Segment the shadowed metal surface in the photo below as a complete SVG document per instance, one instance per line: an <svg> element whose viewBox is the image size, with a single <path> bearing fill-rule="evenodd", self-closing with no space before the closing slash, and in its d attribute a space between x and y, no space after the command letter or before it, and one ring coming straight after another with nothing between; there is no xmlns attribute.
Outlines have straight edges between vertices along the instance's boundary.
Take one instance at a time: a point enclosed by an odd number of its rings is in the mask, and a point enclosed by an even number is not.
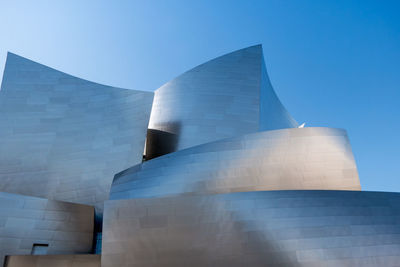
<svg viewBox="0 0 400 267"><path fill-rule="evenodd" d="M92 248L94 225L94 208L86 205L57 201L0 192L0 263L2 263L5 255L30 254L34 243L44 244L48 244L47 254L91 253Z"/></svg>
<svg viewBox="0 0 400 267"><path fill-rule="evenodd" d="M110 200L106 201L103 234L97 232L94 239L94 209L88 206L5 193L0 193L0 257L9 254L30 254L33 244L49 244L48 254L90 253L93 243L102 243L101 266L217 266L400 266L400 193L361 192L356 166L346 132L340 129L326 128L300 128L280 102L270 83L262 54L262 47L258 45L239 50L207 62L183 74L157 90L152 108L153 94L105 86L79 79L12 54L8 54L0 98L0 190L55 199L96 205L100 219L103 201L107 199L113 174L126 168L115 176L111 189ZM100 266L100 257L93 255L61 255L57 256L10 256L7 267L28 266ZM146 133L145 162L141 163Z"/></svg>
<svg viewBox="0 0 400 267"><path fill-rule="evenodd" d="M103 241L102 266L240 266L316 266L399 266L400 258L400 193L390 193L350 191L331 191L265 191L197 196L183 196L152 199L111 200L106 202Z"/></svg>
<svg viewBox="0 0 400 267"><path fill-rule="evenodd" d="M0 96L0 191L22 194L94 205L101 212L104 200L108 198L109 190L115 173L141 162L153 97L153 93L130 90L101 85L74 77L13 54L9 53L7 59Z"/></svg>
<svg viewBox="0 0 400 267"><path fill-rule="evenodd" d="M261 44L230 53L207 62L188 71L156 90L149 126L149 132L146 147L146 158L150 159L165 154L193 146L221 139L264 130L297 127L297 123L284 108L276 95L270 83L265 67Z"/></svg>
<svg viewBox="0 0 400 267"><path fill-rule="evenodd" d="M111 190L110 199L119 199L147 197L156 197L180 194L224 193L235 192L267 190L312 189L361 190L356 166L346 132L340 129L326 128L295 128L261 132L217 141L186 149L151 160L135 166L116 175Z"/></svg>
<svg viewBox="0 0 400 267"><path fill-rule="evenodd" d="M21 255L15 256L7 256L7 264L3 267L101 267L100 255Z"/></svg>

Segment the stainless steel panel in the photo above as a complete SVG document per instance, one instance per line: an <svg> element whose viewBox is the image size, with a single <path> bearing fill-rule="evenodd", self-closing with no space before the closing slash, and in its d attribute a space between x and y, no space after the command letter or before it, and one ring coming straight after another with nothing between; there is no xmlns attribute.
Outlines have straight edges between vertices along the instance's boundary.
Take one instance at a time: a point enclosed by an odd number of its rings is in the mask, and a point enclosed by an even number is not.
<svg viewBox="0 0 400 267"><path fill-rule="evenodd" d="M261 132L221 140L193 147L166 155L135 166L116 175L111 190L110 199L153 197L181 194L225 193L249 191L272 190L315 189L361 190L356 166L348 139L345 131L340 129L324 128L295 128Z"/></svg>
<svg viewBox="0 0 400 267"><path fill-rule="evenodd" d="M284 108L276 95L270 83L265 67L261 45L256 45L227 54L200 65L188 71L156 90L149 126L149 132L146 147L146 157L150 159L165 154L193 146L229 137L237 136L262 130L267 130L297 127L297 123Z"/></svg>
<svg viewBox="0 0 400 267"><path fill-rule="evenodd" d="M400 242L394 241L388 247L384 231L389 223L393 232L400 230L396 224L399 219L398 204L390 201L400 198L398 194L380 194L338 190L361 190L357 170L346 132L340 129L324 128L294 128L298 125L279 101L270 83L263 60L261 46L253 46L215 59L185 73L156 91L146 145L146 158L151 159L121 172L115 176L105 211L102 249L102 266L322 266L371 265L371 261L388 265L400 258ZM358 225L364 225L370 232L379 228L371 250L370 236L361 232ZM342 257L340 249L351 252ZM312 189L316 191L289 191Z"/></svg>
<svg viewBox="0 0 400 267"><path fill-rule="evenodd" d="M394 193L349 191L266 191L208 195L119 200L106 201L103 240L102 266L230 266L351 266L398 266L400 259L400 194Z"/></svg>
<svg viewBox="0 0 400 267"><path fill-rule="evenodd" d="M86 205L57 201L0 192L0 264L6 255L31 254L33 244L48 244L47 254L56 254L90 253L92 249L94 225L94 208Z"/></svg>
<svg viewBox="0 0 400 267"><path fill-rule="evenodd" d="M164 85L156 91L152 108L153 94L105 86L79 79L10 53L7 60L0 97L0 191L10 192L95 205L101 218L103 200L107 200L112 177L116 173L111 189L110 200L106 202L103 233L96 233L96 243L102 242L101 266L312 266L397 266L400 261L400 193L361 192L356 166L346 132L340 129L324 128L300 128L279 100L270 83L263 58L262 47L258 45L236 51L200 65ZM34 243L49 244L49 254L88 253L92 251L94 210L88 206L5 193L0 193L0 227L0 257L10 254L29 254ZM99 256L60 255L56 256L10 256L8 262L9 266L100 266ZM141 163L147 130L146 161Z"/></svg>
<svg viewBox="0 0 400 267"><path fill-rule="evenodd" d="M107 198L114 174L142 161L145 139L152 103L153 93L130 90L101 85L74 77L13 54L9 52L7 59L0 96L0 191L1 191L94 205L101 214L103 202Z"/></svg>

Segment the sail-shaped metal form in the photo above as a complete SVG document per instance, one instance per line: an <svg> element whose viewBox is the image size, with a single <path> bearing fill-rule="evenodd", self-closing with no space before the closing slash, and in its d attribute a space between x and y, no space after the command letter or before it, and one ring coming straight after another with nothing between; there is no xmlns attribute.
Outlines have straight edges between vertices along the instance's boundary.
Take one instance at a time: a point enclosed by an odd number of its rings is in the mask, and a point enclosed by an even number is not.
<svg viewBox="0 0 400 267"><path fill-rule="evenodd" d="M261 45L256 45L224 55L191 69L156 90L154 100L152 93L115 88L82 80L10 53L7 60L0 96L0 225L0 260L6 256L5 267L56 266L89 267L138 266L142 267L211 266L225 267L260 266L397 266L400 261L400 193L362 192L357 169L346 131L342 129L299 126L279 100L268 77ZM90 204L97 207L97 223L94 223L94 208L83 204L67 203L56 200ZM101 251L101 257L87 254ZM44 250L53 255L25 255L42 254Z"/></svg>
<svg viewBox="0 0 400 267"><path fill-rule="evenodd" d="M200 65L184 73L156 90L149 126L149 132L146 147L146 158L150 159L165 154L193 146L221 139L259 131L286 128L297 127L297 123L285 109L276 95L269 81L263 58L262 45L256 45L227 54Z"/></svg>
<svg viewBox="0 0 400 267"><path fill-rule="evenodd" d="M279 101L269 81L262 55L261 46L253 46L223 56L192 69L157 90L153 107L147 144L148 152L154 140L156 149L160 143L168 147L160 153L147 155L158 157L134 166L116 175L111 190L110 200L106 202L104 222L102 266L293 266L395 266L400 259L400 240L396 234L400 232L399 213L400 195L395 193L361 192L357 169L346 132L340 129L300 127ZM158 134L166 139L153 139L152 129Z"/></svg>

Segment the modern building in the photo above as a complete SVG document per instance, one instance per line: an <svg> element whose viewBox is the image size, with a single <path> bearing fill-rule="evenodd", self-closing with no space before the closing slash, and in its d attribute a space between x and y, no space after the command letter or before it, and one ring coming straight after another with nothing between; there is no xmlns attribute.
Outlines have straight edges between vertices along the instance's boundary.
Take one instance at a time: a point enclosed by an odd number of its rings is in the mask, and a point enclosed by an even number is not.
<svg viewBox="0 0 400 267"><path fill-rule="evenodd" d="M256 45L227 54L195 67L159 88L153 93L116 88L82 80L10 53L7 58L0 97L0 211L3 215L0 219L0 252L7 267L55 266L87 267L141 266L400 266L400 193L362 192L354 158L346 131L341 129L299 126L279 100L268 78L261 45Z"/></svg>
<svg viewBox="0 0 400 267"><path fill-rule="evenodd" d="M142 161L145 138L153 99L153 93L124 89L101 85L74 77L8 52L0 95L0 191L96 206L97 215L102 213L103 202L107 199L114 174Z"/></svg>

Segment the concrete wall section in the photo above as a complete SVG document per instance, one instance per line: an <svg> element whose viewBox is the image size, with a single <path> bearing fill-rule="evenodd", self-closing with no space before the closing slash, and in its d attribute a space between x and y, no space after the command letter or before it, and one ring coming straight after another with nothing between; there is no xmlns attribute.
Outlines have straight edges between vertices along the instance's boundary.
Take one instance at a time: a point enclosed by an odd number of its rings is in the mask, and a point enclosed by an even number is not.
<svg viewBox="0 0 400 267"><path fill-rule="evenodd" d="M7 256L7 262L4 267L100 267L101 265L100 259L100 255L24 255L20 256Z"/></svg>

